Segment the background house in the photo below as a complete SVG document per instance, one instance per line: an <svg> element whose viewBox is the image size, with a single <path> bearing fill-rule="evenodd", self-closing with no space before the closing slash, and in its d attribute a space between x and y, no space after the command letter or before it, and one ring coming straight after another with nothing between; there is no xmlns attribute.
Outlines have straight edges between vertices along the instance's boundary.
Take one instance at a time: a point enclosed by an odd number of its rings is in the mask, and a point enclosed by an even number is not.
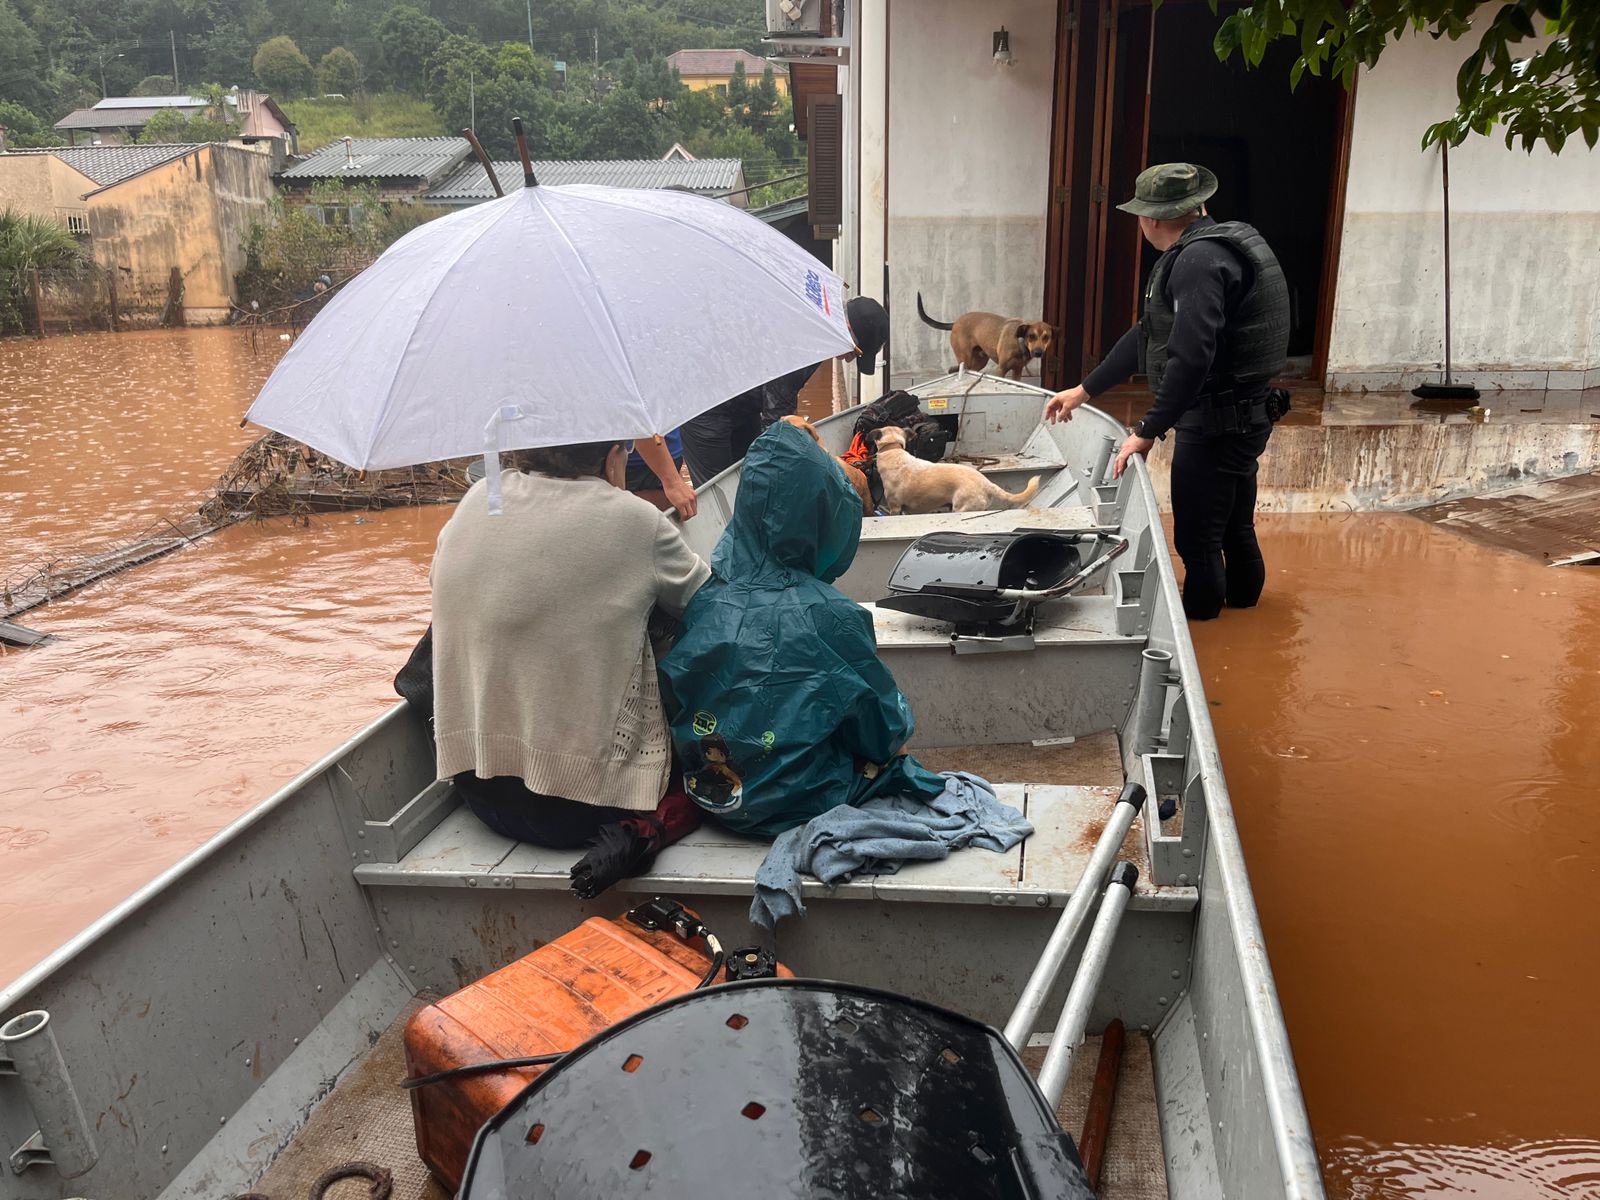
<svg viewBox="0 0 1600 1200"><path fill-rule="evenodd" d="M458 168L471 153L468 143L461 137L429 137L356 139L346 138L333 142L283 169L276 178L286 203L307 203L314 185L333 180L375 184L383 201L419 199Z"/></svg>
<svg viewBox="0 0 1600 1200"><path fill-rule="evenodd" d="M784 64L772 62L744 50L700 49L684 49L669 55L666 60L668 66L676 71L682 83L691 90L714 90L725 95L738 65L742 65L748 80L752 84L759 82L766 68L774 67L776 87L780 94L789 95L789 80Z"/></svg>
<svg viewBox="0 0 1600 1200"><path fill-rule="evenodd" d="M561 161L533 161L534 173L541 185L590 184L616 187L691 191L704 196L724 198L736 207L746 207L745 181L741 162L737 159L672 159L665 160ZM495 198L483 167L475 161L468 161L424 196L425 203L459 208ZM496 176L505 192L523 187L523 172L520 162L495 162Z"/></svg>
<svg viewBox="0 0 1600 1200"><path fill-rule="evenodd" d="M176 273L182 319L199 324L226 321L235 292L234 275L244 267L244 241L251 223L266 220L273 191L271 153L225 144L74 146L0 154L0 205L60 220L83 238L94 261L115 286L115 309L125 317L158 314L169 305Z"/></svg>
<svg viewBox="0 0 1600 1200"><path fill-rule="evenodd" d="M108 97L89 108L75 110L54 124L55 129L66 134L70 143L76 145L81 139L90 143L121 144L135 142L151 118L160 112L173 111L189 118L207 111L210 102L203 97L179 95L144 97ZM238 139L247 144L273 138L280 139L286 152L293 153L297 150L297 132L292 122L267 93L236 89L223 97L239 129Z"/></svg>
<svg viewBox="0 0 1600 1200"><path fill-rule="evenodd" d="M468 143L461 137L431 137L423 138L355 139L337 141L285 168L276 178L287 202L309 204L313 187L328 181L376 185L383 201L421 200L431 206L462 207L495 198L485 171L472 157ZM725 198L743 208L745 179L739 159L673 158L666 159L590 161L535 161L535 175L544 185L587 184L635 188L672 188ZM496 162L496 174L504 190L511 191L523 186L521 162Z"/></svg>

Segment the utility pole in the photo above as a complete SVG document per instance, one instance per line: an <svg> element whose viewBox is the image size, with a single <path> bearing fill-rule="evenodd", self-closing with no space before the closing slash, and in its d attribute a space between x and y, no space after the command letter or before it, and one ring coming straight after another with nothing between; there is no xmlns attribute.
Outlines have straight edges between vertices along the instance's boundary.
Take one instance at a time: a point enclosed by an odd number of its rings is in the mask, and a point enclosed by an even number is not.
<svg viewBox="0 0 1600 1200"><path fill-rule="evenodd" d="M598 29L592 30L594 49L594 66L598 70Z"/></svg>
<svg viewBox="0 0 1600 1200"><path fill-rule="evenodd" d="M103 48L96 47L95 54L99 67L100 81L102 85L102 99L106 98L107 92L104 70L108 58ZM110 54L109 60L113 60L124 56L121 52Z"/></svg>
<svg viewBox="0 0 1600 1200"><path fill-rule="evenodd" d="M475 69L469 66L469 128L475 132Z"/></svg>
<svg viewBox="0 0 1600 1200"><path fill-rule="evenodd" d="M531 0L527 0L528 38L528 43L530 50L534 50L533 33L533 27L531 7Z"/></svg>
<svg viewBox="0 0 1600 1200"><path fill-rule="evenodd" d="M169 41L171 49L174 89L175 94L182 94L179 84L178 65L175 43L175 31L169 30Z"/></svg>

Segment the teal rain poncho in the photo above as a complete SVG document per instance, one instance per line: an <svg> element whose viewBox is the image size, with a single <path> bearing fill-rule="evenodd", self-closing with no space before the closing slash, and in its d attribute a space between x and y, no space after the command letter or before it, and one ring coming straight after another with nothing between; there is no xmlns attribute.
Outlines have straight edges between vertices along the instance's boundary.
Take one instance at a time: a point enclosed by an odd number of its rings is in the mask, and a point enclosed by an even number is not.
<svg viewBox="0 0 1600 1200"><path fill-rule="evenodd" d="M899 752L914 729L910 706L877 655L871 614L831 586L856 556L862 520L860 500L835 462L802 430L779 422L754 442L744 461L733 517L712 555L713 578L698 591L683 615L680 638L660 662L661 698L682 763L686 788L701 807L735 830L773 837L839 805L889 793L937 796L946 781Z"/></svg>

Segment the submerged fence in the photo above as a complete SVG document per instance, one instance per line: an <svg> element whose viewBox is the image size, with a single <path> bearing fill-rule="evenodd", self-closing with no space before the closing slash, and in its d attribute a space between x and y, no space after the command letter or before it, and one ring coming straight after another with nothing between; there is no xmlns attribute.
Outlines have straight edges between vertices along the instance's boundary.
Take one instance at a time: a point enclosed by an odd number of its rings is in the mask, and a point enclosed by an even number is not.
<svg viewBox="0 0 1600 1200"><path fill-rule="evenodd" d="M115 274L93 263L87 262L68 268L18 270L0 275L0 334L32 334L39 336L51 333L114 329L117 325L119 304Z"/></svg>
<svg viewBox="0 0 1600 1200"><path fill-rule="evenodd" d="M314 513L454 502L470 487L466 459L381 471L357 472L279 434L270 432L246 447L194 508L172 514L129 536L92 551L66 553L0 581L0 622L117 573L180 549L206 535L233 523L285 516L304 522Z"/></svg>

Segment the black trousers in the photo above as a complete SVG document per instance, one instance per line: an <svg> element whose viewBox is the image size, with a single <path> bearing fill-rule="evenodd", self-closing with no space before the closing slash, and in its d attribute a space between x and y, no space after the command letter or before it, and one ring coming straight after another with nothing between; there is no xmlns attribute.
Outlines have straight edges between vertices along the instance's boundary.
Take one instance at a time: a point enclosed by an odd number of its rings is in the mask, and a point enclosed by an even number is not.
<svg viewBox="0 0 1600 1200"><path fill-rule="evenodd" d="M580 849L589 845L601 826L644 814L614 807L590 805L530 791L520 778L509 776L481 779L471 771L454 776L453 781L470 811L491 830L503 836L551 849Z"/></svg>
<svg viewBox="0 0 1600 1200"><path fill-rule="evenodd" d="M1184 564L1183 604L1188 619L1203 620L1217 618L1225 602L1230 607L1253 607L1258 601L1265 584L1265 568L1254 525L1258 461L1270 438L1271 426L1257 432L1207 437L1179 430L1170 472L1175 546Z"/></svg>
<svg viewBox="0 0 1600 1200"><path fill-rule="evenodd" d="M745 456L751 444L762 431L762 390L758 388L730 400L683 424L680 428L685 460L694 486L698 487Z"/></svg>

